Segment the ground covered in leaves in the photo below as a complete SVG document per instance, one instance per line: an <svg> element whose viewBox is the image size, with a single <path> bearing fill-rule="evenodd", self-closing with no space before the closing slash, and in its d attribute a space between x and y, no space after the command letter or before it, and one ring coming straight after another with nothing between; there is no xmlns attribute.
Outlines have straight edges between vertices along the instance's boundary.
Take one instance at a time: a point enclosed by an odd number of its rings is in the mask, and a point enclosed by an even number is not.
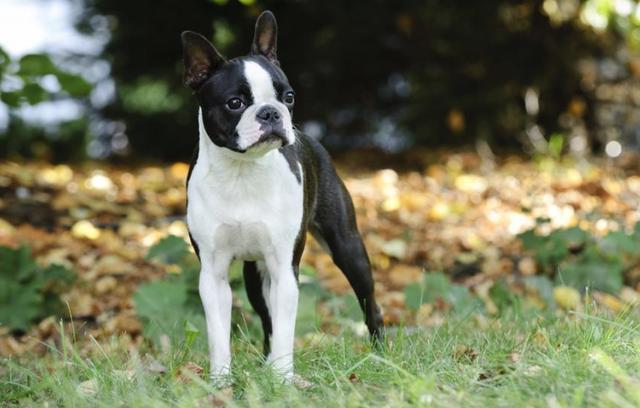
<svg viewBox="0 0 640 408"><path fill-rule="evenodd" d="M470 310L483 316L497 316L503 306L524 299L541 310L580 309L584 296L616 313L634 309L640 297L640 229L634 227L640 220L640 181L636 157L624 157L615 163L593 160L507 157L489 158L466 152L435 152L415 151L400 157L380 156L372 152L361 152L338 158L336 162L356 205L359 225L372 260L378 297L387 324L421 327L439 327L451 309ZM79 346L108 341L114 334L134 348L144 343L146 322L138 315L162 304L145 302L145 295L162 292L161 287L139 291L141 285L151 281L164 282L194 269L193 260L161 253L185 250L163 239L170 236L188 239L183 218L187 164L115 166L92 163L71 166L26 162L0 163L0 245L7 250L27 246L22 251L2 252L11 264L0 271L0 354L6 356L45 352L50 345L60 345L59 317L48 316L50 296L60 296L57 306L68 331L72 324ZM318 293L349 294L348 282L313 241L305 251L303 282L320 282L314 293L322 300L310 306L324 332L337 333L340 325L321 316L337 316L329 297ZM24 276L20 284L29 285L34 297L17 302L20 285L8 286L17 267ZM8 325L6 316L16 316L13 325Z"/></svg>

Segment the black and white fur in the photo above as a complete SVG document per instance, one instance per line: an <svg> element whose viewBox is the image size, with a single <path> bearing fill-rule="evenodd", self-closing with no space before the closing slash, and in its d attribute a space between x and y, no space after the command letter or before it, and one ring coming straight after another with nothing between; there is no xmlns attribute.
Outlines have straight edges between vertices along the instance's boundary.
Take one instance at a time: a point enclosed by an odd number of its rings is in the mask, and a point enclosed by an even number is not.
<svg viewBox="0 0 640 408"><path fill-rule="evenodd" d="M195 92L198 101L199 142L194 154L187 182L187 220L192 243L201 262L199 289L206 316L212 379L226 378L230 371L230 339L232 295L228 280L228 266L235 259L244 261L244 279L249 300L261 319L264 335L264 349L269 363L288 380L292 379L294 334L298 299L297 277L299 264L308 230L331 254L334 261L347 277L360 302L370 334L375 340L380 337L381 316L374 298L374 288L369 259L357 228L353 205L348 192L337 175L327 152L319 143L296 131L292 124L293 90L279 64L276 55L277 26L273 13L266 11L258 18L251 52L245 56L226 61L204 37L189 31L182 33L186 82Z"/></svg>

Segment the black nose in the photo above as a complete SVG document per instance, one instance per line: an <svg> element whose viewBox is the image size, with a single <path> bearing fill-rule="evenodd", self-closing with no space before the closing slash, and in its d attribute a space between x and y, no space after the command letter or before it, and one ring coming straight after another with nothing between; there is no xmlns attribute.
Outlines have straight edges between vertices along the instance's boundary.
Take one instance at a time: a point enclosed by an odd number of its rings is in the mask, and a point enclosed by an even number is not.
<svg viewBox="0 0 640 408"><path fill-rule="evenodd" d="M277 109L272 106L264 106L257 112L256 116L258 121L264 124L274 125L280 122L281 116Z"/></svg>

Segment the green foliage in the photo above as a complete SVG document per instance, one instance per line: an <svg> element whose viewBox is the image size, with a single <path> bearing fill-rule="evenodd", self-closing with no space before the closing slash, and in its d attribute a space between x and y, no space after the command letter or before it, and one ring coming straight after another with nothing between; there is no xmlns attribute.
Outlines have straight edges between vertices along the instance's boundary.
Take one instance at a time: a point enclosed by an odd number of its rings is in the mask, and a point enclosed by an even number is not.
<svg viewBox="0 0 640 408"><path fill-rule="evenodd" d="M588 237L587 233L579 228L574 227L567 229L557 230L546 236L538 235L534 229L526 231L519 236L526 250L532 251L536 260L543 268L548 269L555 267L559 262L567 257L572 249L577 249L583 246Z"/></svg>
<svg viewBox="0 0 640 408"><path fill-rule="evenodd" d="M527 288L535 290L540 298L544 301L545 305L549 308L555 308L556 304L553 293L553 282L546 276L529 276L524 279L524 283Z"/></svg>
<svg viewBox="0 0 640 408"><path fill-rule="evenodd" d="M14 331L26 331L32 323L51 315L62 315L65 309L59 297L68 287L75 277L71 271L59 265L39 266L32 257L30 250L26 247L15 249L0 246L0 325L5 326Z"/></svg>
<svg viewBox="0 0 640 408"><path fill-rule="evenodd" d="M55 74L62 89L72 97L78 98L85 97L89 95L92 89L92 85L79 75L72 74L64 72L58 70Z"/></svg>
<svg viewBox="0 0 640 408"><path fill-rule="evenodd" d="M545 273L549 275L555 276L556 282L582 289L588 287L606 292L615 293L622 288L625 270L640 262L640 224L631 232L612 231L603 237L596 237L577 227L556 230L547 235L538 234L534 228L519 235L525 249L533 254L534 258Z"/></svg>
<svg viewBox="0 0 640 408"><path fill-rule="evenodd" d="M186 243L182 238L175 236L168 236L160 241L152 247L149 250L146 257L147 260L155 260L165 264L177 264L184 260L188 255L189 251Z"/></svg>
<svg viewBox="0 0 640 408"><path fill-rule="evenodd" d="M129 86L122 86L119 90L123 105L128 111L143 114L172 113L183 106L183 101L179 96L172 92L167 82L145 78L141 78L135 83Z"/></svg>
<svg viewBox="0 0 640 408"><path fill-rule="evenodd" d="M574 97L586 103L586 112L592 112L595 102L592 88L586 89L576 63L615 54L625 39L613 34L614 28L599 31L585 25L579 9L586 0L560 7L558 1L525 0L517 2L500 0L471 1L462 8L453 2L427 1L385 2L351 1L348 8L335 2L284 0L213 0L194 2L181 11L181 19L166 18L176 13L173 3L144 0L132 3L95 0L82 18L88 28L94 15L109 15L118 21L117 31L105 49L106 59L113 62L112 71L119 95L103 113L126 121L132 149L139 154L165 158L189 157L193 147L189 140L177 140L176 134L197 134L197 124L192 119L192 99L180 80L181 63L179 50L167 48L167 44L176 44L178 33L188 27L207 36L226 57L233 57L246 53L253 34L251 29L260 10L274 9L284 35L280 38L279 57L297 92L295 120L301 124L323 118L341 118L321 121L325 136L323 143L334 148L357 146L374 141L388 142L395 140L426 145L472 143L478 139L487 139L502 147L517 145L520 139L513 136L522 133L532 118L522 105L522 96L528 88L535 89L541 108L534 119L548 135L567 131L561 119ZM556 135L549 140L548 153L556 155L566 147L566 139ZM614 7L608 7L607 16L616 14ZM131 15L145 15L145 19L134 19ZM385 137L370 137L379 133Z"/></svg>
<svg viewBox="0 0 640 408"><path fill-rule="evenodd" d="M88 96L93 87L81 75L70 73L56 66L48 54L29 54L22 57L17 61L12 61L6 52L0 49L0 87L8 77L12 79L12 90L4 90L0 94L0 100L11 108L16 108L23 104L34 105L52 98L55 94L44 89L41 84L43 77L50 75L54 76L59 84L62 92L72 97L79 98Z"/></svg>
<svg viewBox="0 0 640 408"><path fill-rule="evenodd" d="M353 311L353 305L348 304L345 299L329 292L320 285L317 280L310 280L308 281L301 281L299 288L299 298L296 328L296 334L301 335L319 330L322 322L322 316L318 314L317 307L320 302L326 302L335 299L335 301L328 307L335 306L334 313L340 311L349 313ZM355 318L361 320L362 313L354 296L350 296L355 303L358 313Z"/></svg>
<svg viewBox="0 0 640 408"><path fill-rule="evenodd" d="M20 116L13 114L16 110L25 105L36 105L46 101L72 98L86 100L92 90L92 85L79 74L73 73L56 65L48 54L42 53L25 55L19 59L13 59L0 48L0 104L7 105L9 112L9 122L6 131L0 134L0 155L14 154L52 158L59 160L67 160L84 156L84 149L87 133L87 118L83 117L49 126L44 128L26 123Z"/></svg>
<svg viewBox="0 0 640 408"><path fill-rule="evenodd" d="M176 344L195 341L199 333L205 331L205 322L201 304L198 295L198 266L197 259L188 250L188 246L182 238L174 236L168 236L149 249L146 259L155 260L166 265L178 265L180 273L172 274L162 280L140 284L133 297L136 312L142 323L145 336L158 344L161 340L161 336L166 335Z"/></svg>
<svg viewBox="0 0 640 408"><path fill-rule="evenodd" d="M451 283L447 276L440 272L430 272L425 274L423 282L409 285L405 289L405 301L408 308L415 310L419 309L422 304L427 303L432 303L438 300L444 301L458 311L482 310L483 305L482 301L472 295L466 287L458 284Z"/></svg>
<svg viewBox="0 0 640 408"><path fill-rule="evenodd" d="M497 306L498 310L502 312L518 304L519 299L517 295L510 289L507 283L503 280L499 280L494 283L489 292L489 295L491 299L495 304Z"/></svg>
<svg viewBox="0 0 640 408"><path fill-rule="evenodd" d="M548 144L548 152L553 158L557 159L561 157L564 145L565 145L565 138L563 134L555 133L550 136Z"/></svg>

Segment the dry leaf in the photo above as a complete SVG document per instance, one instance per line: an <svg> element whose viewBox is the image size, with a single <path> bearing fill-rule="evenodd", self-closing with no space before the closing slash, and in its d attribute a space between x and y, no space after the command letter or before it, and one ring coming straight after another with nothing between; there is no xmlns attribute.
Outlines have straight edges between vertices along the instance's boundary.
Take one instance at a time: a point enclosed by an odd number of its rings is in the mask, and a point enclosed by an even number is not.
<svg viewBox="0 0 640 408"><path fill-rule="evenodd" d="M77 238L84 239L95 240L100 237L100 230L93 225L90 221L86 220L77 221L73 226L71 230L72 235Z"/></svg>
<svg viewBox="0 0 640 408"><path fill-rule="evenodd" d="M561 307L566 310L573 310L577 308L580 303L580 293L575 289L570 287L564 286L561 286L554 288L553 293L554 299L557 304Z"/></svg>
<svg viewBox="0 0 640 408"><path fill-rule="evenodd" d="M91 397L96 395L98 391L98 383L96 378L82 382L76 386L77 393L84 397Z"/></svg>
<svg viewBox="0 0 640 408"><path fill-rule="evenodd" d="M592 296L599 304L604 306L615 313L619 313L627 309L627 305L614 296L606 293L595 291L597 292L592 292Z"/></svg>
<svg viewBox="0 0 640 408"><path fill-rule="evenodd" d="M396 264L390 271L388 277L391 283L397 286L401 286L403 287L413 283L421 281L423 277L423 269L419 267L402 264Z"/></svg>
<svg viewBox="0 0 640 408"><path fill-rule="evenodd" d="M179 372L177 380L184 383L191 382L193 377L201 377L205 370L200 366L193 362L188 362L182 366L178 371Z"/></svg>

